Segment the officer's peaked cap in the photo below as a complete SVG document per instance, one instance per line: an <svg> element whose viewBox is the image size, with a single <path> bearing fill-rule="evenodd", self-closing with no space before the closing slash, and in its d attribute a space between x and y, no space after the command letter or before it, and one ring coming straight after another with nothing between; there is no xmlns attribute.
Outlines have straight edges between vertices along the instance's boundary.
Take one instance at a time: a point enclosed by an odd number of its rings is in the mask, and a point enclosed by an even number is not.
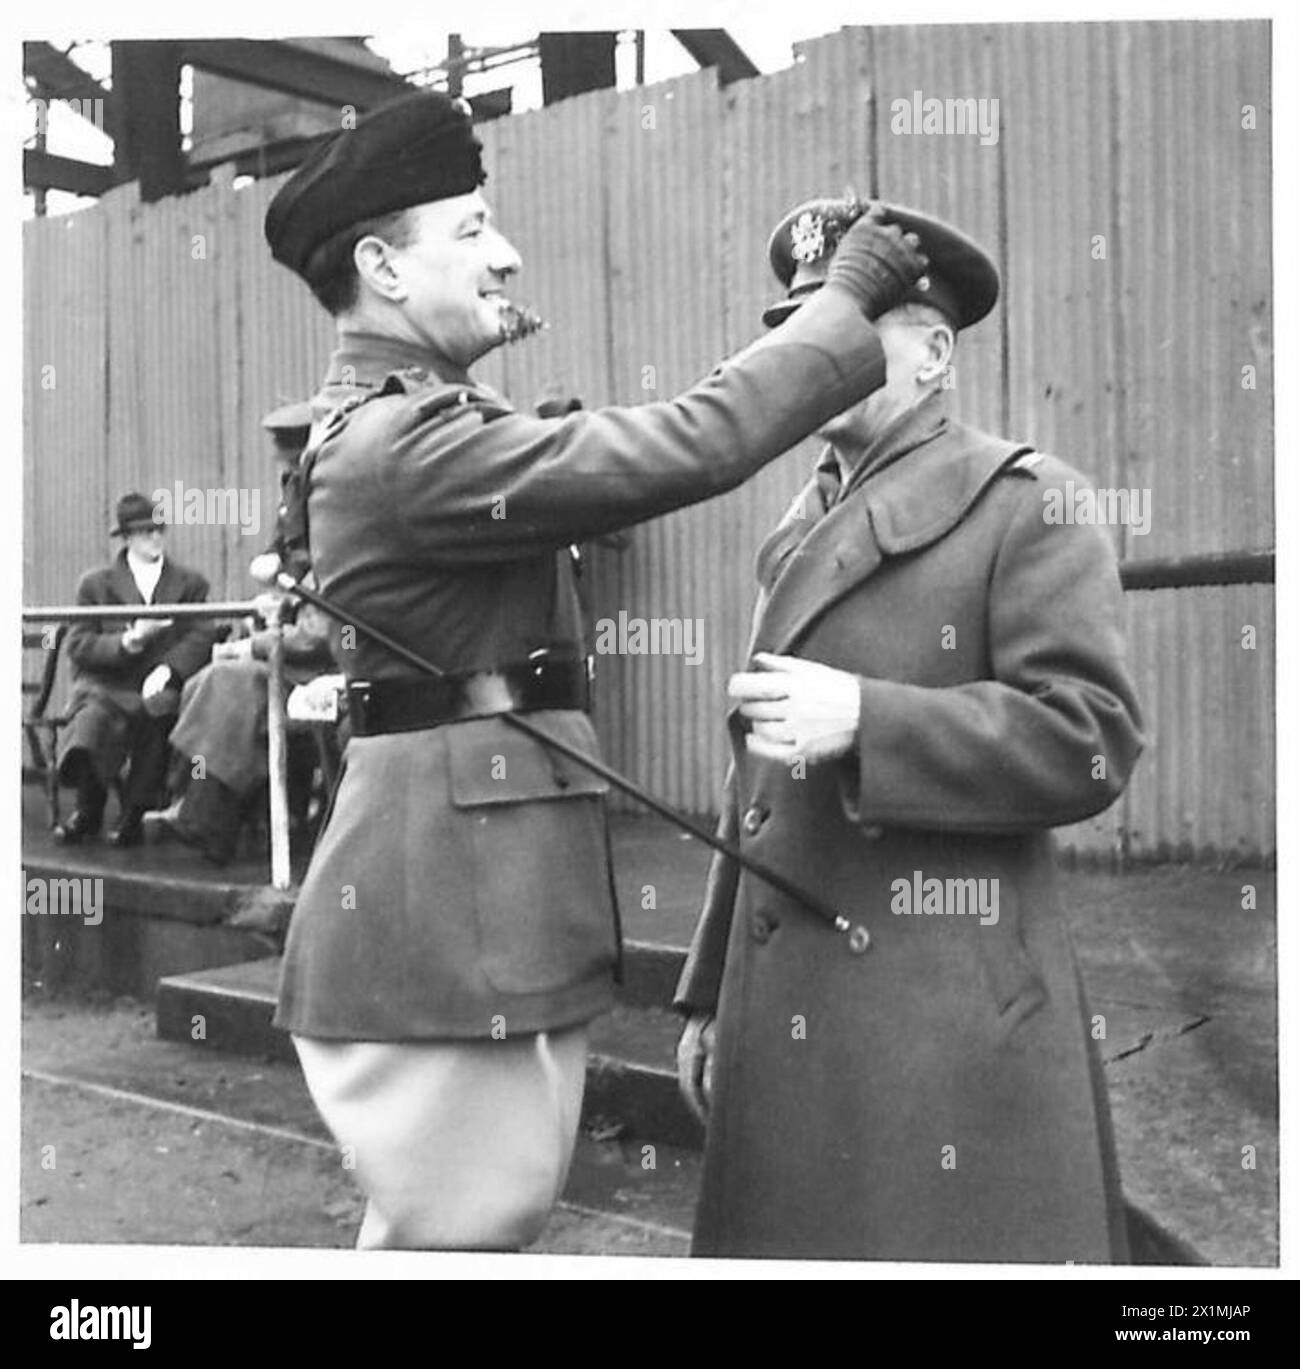
<svg viewBox="0 0 1300 1369"><path fill-rule="evenodd" d="M999 273L987 253L963 233L943 221L910 208L887 203L882 206L886 220L917 236L930 264L925 275L907 293L904 303L927 303L939 309L957 330L971 326L991 311L999 295ZM787 291L787 297L765 309L762 322L774 328L824 283L836 245L853 221L855 207L846 199L817 198L795 206L777 223L768 245L769 262L778 281Z"/></svg>

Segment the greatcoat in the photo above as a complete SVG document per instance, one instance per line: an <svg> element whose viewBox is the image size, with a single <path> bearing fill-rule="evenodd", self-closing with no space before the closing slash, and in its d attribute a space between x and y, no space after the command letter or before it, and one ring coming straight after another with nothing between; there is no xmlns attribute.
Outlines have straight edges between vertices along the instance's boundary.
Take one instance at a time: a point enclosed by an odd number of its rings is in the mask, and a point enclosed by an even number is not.
<svg viewBox="0 0 1300 1369"><path fill-rule="evenodd" d="M804 771L749 756L739 715L729 718L734 754L720 826L747 851L824 897L862 930L848 937L719 856L676 998L681 1011L717 1011L713 1096L693 1252L699 1255L929 1260L1103 1262L1128 1258L1104 1083L1054 873L1052 829L1102 811L1120 795L1141 748L1139 712L1124 658L1121 589L1109 536L1096 526L1047 522L1043 492L1085 479L1063 463L948 420L938 396L916 407L878 440L827 509L814 481L761 550L753 649L813 659L860 677L861 719L855 752ZM998 914L976 912L980 889Z"/></svg>
<svg viewBox="0 0 1300 1369"><path fill-rule="evenodd" d="M526 662L536 650L580 660L586 652L568 545L729 490L885 379L879 338L850 299L829 290L803 318L756 343L674 401L542 419L519 413L441 358L384 337L353 334L343 338L320 396L307 507L313 568L321 592L453 673ZM491 716L402 733L351 737L331 816L319 840L289 927L276 1021L303 1036L347 1040L467 1038L557 1029L585 1022L611 1006L617 938L601 779ZM410 677L414 671L357 630L333 623L330 648L350 681ZM596 752L595 732L585 711L533 712L531 720L581 750Z"/></svg>

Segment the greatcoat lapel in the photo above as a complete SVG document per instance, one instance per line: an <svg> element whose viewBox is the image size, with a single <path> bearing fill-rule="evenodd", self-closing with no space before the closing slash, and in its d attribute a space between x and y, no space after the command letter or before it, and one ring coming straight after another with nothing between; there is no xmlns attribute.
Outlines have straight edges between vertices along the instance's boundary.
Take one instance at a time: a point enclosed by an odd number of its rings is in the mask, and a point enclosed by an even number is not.
<svg viewBox="0 0 1300 1369"><path fill-rule="evenodd" d="M153 602L157 604L179 602L184 585L184 580L169 557L165 557L161 574L153 595Z"/></svg>
<svg viewBox="0 0 1300 1369"><path fill-rule="evenodd" d="M886 558L916 551L942 537L964 517L991 481L1010 460L1028 448L955 424L924 403L884 438L879 452L863 463L864 475L854 477L845 495L791 544L777 543L782 555L761 568L768 575L767 599L756 619L751 650L786 654L811 625L835 603L877 572Z"/></svg>
<svg viewBox="0 0 1300 1369"><path fill-rule="evenodd" d="M126 604L136 603L143 604L144 600L128 565L125 550L117 555L110 569L109 582L118 602ZM165 562L164 577L167 572Z"/></svg>

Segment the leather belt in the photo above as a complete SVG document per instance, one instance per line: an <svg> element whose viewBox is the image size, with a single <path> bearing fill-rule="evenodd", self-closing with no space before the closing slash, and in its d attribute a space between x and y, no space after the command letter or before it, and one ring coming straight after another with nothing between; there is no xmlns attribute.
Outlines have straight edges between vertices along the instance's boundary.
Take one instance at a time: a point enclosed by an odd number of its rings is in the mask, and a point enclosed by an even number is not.
<svg viewBox="0 0 1300 1369"><path fill-rule="evenodd" d="M427 729L448 723L510 712L528 712L546 709L587 710L590 705L589 669L586 660L554 659L540 651L525 662L506 664L487 671L450 673L440 678L413 677L351 682L348 687L349 718L354 736L369 736Z"/></svg>

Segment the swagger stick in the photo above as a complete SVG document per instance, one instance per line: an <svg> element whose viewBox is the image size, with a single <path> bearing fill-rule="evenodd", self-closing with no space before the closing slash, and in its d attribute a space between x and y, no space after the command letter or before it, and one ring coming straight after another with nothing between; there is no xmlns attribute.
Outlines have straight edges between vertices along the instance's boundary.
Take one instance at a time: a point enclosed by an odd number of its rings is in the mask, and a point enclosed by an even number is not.
<svg viewBox="0 0 1300 1369"><path fill-rule="evenodd" d="M517 713L507 712L498 715L509 725L582 766L683 831L733 861L780 892L814 912L842 933L850 931L850 921L819 897L801 888L788 878L708 830L690 821L612 768L555 737ZM285 571L275 577L278 587L299 597L341 623L353 627L424 674L440 679L446 672L415 651L312 589L307 588Z"/></svg>

